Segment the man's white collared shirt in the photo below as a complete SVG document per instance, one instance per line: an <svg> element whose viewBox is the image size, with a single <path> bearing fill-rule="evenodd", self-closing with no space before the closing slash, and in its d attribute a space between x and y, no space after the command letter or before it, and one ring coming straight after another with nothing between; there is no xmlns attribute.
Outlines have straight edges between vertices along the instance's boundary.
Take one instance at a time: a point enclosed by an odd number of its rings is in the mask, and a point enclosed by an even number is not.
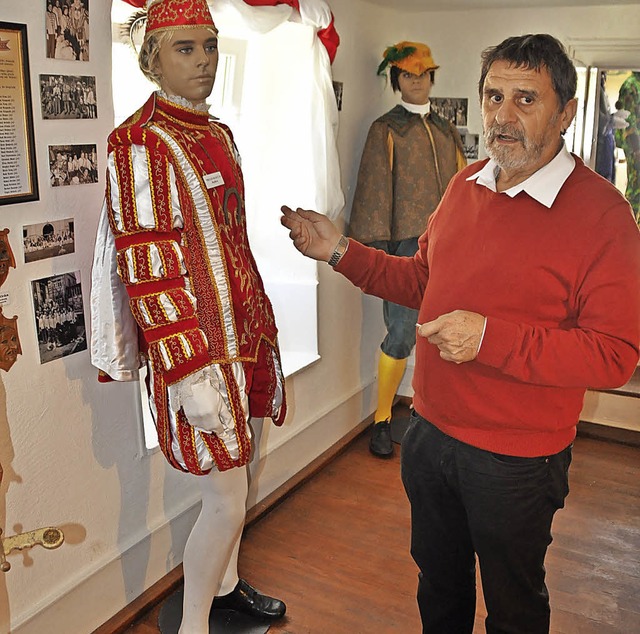
<svg viewBox="0 0 640 634"><path fill-rule="evenodd" d="M502 192L513 198L523 190L534 199L548 208L551 208L562 186L572 172L575 166L575 160L563 143L562 148L552 160L522 182ZM477 184L482 185L497 193L497 186L496 181L500 168L494 160L490 159L483 168L465 180L469 181L476 180Z"/></svg>

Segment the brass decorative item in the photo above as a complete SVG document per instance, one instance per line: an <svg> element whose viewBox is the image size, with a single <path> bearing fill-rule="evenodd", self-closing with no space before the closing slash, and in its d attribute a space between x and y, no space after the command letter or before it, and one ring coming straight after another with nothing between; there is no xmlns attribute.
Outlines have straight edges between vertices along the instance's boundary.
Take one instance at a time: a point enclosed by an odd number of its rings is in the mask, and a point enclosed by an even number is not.
<svg viewBox="0 0 640 634"><path fill-rule="evenodd" d="M8 537L2 537L3 530L0 527L0 536L2 540L2 547L0 550L0 571L7 573L11 568L11 564L6 560L6 556L15 550L23 550L38 545L48 549L54 549L59 547L64 541L64 536L62 531L56 527L47 527L21 533ZM0 484L3 476L3 470L0 463Z"/></svg>
<svg viewBox="0 0 640 634"><path fill-rule="evenodd" d="M6 556L10 554L13 550L21 550L35 546L40 545L48 549L54 549L59 547L64 541L64 536L62 531L56 527L46 527L8 537L2 537L2 550L0 553L0 571L7 572L11 569L11 564L6 560ZM0 529L0 536L2 533L2 529Z"/></svg>

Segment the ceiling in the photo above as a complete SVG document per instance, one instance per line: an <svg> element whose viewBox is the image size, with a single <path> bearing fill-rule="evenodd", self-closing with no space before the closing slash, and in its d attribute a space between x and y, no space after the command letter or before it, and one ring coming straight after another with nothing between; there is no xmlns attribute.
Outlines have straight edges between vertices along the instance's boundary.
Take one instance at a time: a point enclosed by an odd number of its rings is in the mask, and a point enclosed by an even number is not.
<svg viewBox="0 0 640 634"><path fill-rule="evenodd" d="M388 0L363 0L368 3L386 7L393 6L394 9L407 11L460 10L501 8L525 8L571 6L623 5L628 4L638 4L638 0L506 0L395 0L391 6Z"/></svg>

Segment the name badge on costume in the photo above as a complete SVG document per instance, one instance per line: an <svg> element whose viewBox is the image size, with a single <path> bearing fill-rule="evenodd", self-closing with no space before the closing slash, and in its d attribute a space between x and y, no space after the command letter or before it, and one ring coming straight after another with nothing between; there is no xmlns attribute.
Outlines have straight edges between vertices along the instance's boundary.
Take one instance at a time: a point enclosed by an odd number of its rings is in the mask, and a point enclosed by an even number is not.
<svg viewBox="0 0 640 634"><path fill-rule="evenodd" d="M224 179L219 171L214 173L204 174L204 182L207 188L210 189L223 185L224 185Z"/></svg>

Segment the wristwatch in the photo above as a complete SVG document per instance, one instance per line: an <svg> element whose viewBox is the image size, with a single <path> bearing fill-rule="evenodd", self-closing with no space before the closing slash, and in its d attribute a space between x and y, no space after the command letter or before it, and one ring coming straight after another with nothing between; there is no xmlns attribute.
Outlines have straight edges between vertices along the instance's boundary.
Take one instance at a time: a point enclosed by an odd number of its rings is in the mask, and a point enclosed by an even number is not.
<svg viewBox="0 0 640 634"><path fill-rule="evenodd" d="M331 256L328 261L328 264L333 267L335 267L343 256L347 250L349 243L348 239L342 234Z"/></svg>

